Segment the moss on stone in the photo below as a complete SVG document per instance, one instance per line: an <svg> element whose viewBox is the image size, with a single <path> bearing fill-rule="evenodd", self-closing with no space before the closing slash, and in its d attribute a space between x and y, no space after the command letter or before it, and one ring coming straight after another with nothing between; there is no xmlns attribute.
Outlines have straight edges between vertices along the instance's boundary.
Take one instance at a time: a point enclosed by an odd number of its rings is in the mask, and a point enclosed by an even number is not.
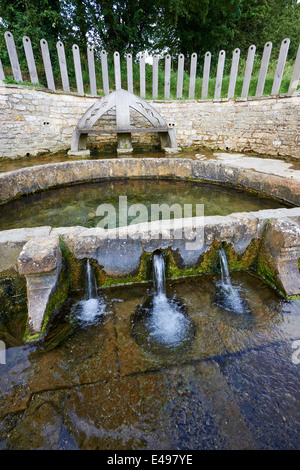
<svg viewBox="0 0 300 470"><path fill-rule="evenodd" d="M35 341L41 339L46 333L50 321L64 303L67 300L72 283L76 274L76 270L74 270L74 264L72 264L73 256L63 241L62 237L60 237L60 247L62 255L62 264L55 289L52 293L49 300L44 317L41 333L33 334L30 331L27 325L24 337L24 341L29 342Z"/></svg>

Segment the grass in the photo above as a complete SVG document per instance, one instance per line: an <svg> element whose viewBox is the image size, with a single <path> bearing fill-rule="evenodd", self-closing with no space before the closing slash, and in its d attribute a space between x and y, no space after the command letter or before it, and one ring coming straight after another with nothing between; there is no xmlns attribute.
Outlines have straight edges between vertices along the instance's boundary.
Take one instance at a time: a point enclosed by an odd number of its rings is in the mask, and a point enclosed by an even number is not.
<svg viewBox="0 0 300 470"><path fill-rule="evenodd" d="M6 78L3 83L12 84L16 83L31 86L46 86L46 80L44 72L42 69L38 71L41 83L30 83L29 72L22 68L24 80L23 82L16 82L12 76L6 76L11 72L8 67L5 71ZM287 61L284 71L279 93L287 93L288 91L294 63ZM270 95L272 88L277 62L275 60L270 62L266 79L263 95ZM254 63L252 76L249 89L248 96L255 97L260 67L260 62L257 58ZM241 96L246 61L241 59L240 61L234 96L236 98ZM165 78L163 62L161 63L158 72L158 94L157 99L164 100L164 86ZM146 64L146 99L152 99L152 66ZM139 64L133 63L133 72L134 94L140 95L140 75ZM177 70L172 69L170 80L170 99L177 99ZM207 99L213 99L215 90L216 79L215 75L216 64L213 64L209 82ZM87 62L82 60L82 73L85 93L90 93L89 84L89 76ZM103 96L101 63L96 60L96 75L98 95ZM189 74L184 72L183 82L182 99L189 99ZM197 74L195 85L195 92L194 99L202 99L202 85L203 79ZM221 98L227 98L230 74L225 72L222 83ZM77 92L75 77L74 67L72 63L68 69L69 71L70 91ZM114 85L115 81L113 63L108 63L109 77L109 85L110 91L114 91ZM121 64L122 88L127 89L127 75L126 64L125 59ZM59 71L57 66L54 71L56 89L62 89ZM229 71L230 60L229 59L225 67L225 71ZM299 84L297 90L300 90Z"/></svg>

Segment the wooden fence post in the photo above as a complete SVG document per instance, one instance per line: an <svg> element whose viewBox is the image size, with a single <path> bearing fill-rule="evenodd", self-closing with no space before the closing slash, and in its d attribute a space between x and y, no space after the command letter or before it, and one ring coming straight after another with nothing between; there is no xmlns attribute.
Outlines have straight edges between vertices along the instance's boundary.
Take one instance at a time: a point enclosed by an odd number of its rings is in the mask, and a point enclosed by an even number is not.
<svg viewBox="0 0 300 470"><path fill-rule="evenodd" d="M290 38L286 38L282 41L279 56L275 73L271 94L274 95L279 93L280 87L287 56L288 51L290 42Z"/></svg>
<svg viewBox="0 0 300 470"><path fill-rule="evenodd" d="M28 67L31 82L34 83L39 83L39 81L35 63L32 47L31 41L29 37L25 36L22 38L24 49Z"/></svg>
<svg viewBox="0 0 300 470"><path fill-rule="evenodd" d="M56 46L58 54L60 70L63 88L64 91L69 92L70 92L69 80L68 76L67 65L66 59L64 46L62 42L58 41Z"/></svg>
<svg viewBox="0 0 300 470"><path fill-rule="evenodd" d="M5 76L1 60L0 58L0 81L1 83L4 79L5 81Z"/></svg>
<svg viewBox="0 0 300 470"><path fill-rule="evenodd" d="M82 75L80 53L78 45L74 44L72 47L74 64L75 70L76 84L77 88L77 92L81 94L84 94L84 89Z"/></svg>
<svg viewBox="0 0 300 470"><path fill-rule="evenodd" d="M209 76L210 74L211 57L211 53L209 51L205 53L204 67L203 76L202 89L202 93L201 95L202 99L206 99L208 95Z"/></svg>
<svg viewBox="0 0 300 470"><path fill-rule="evenodd" d="M223 76L223 73L225 61L225 51L223 50L221 50L219 54L218 64L217 69L217 74L215 88L215 92L214 97L215 99L219 99L221 96L221 92Z"/></svg>
<svg viewBox="0 0 300 470"><path fill-rule="evenodd" d="M127 67L127 88L129 92L133 94L133 71L132 66L133 68L132 61L132 54L128 53L126 57Z"/></svg>
<svg viewBox="0 0 300 470"><path fill-rule="evenodd" d="M101 53L101 64L102 72L103 88L104 94L107 95L109 94L109 82L108 71L107 58L107 54L105 50L102 50Z"/></svg>
<svg viewBox="0 0 300 470"><path fill-rule="evenodd" d="M300 45L299 45L297 54L295 62L291 79L289 87L288 93L292 93L297 90L300 74Z"/></svg>
<svg viewBox="0 0 300 470"><path fill-rule="evenodd" d="M54 80L52 67L51 62L48 45L47 41L45 39L41 39L40 43L41 47L42 55L44 66L46 77L47 82L47 86L50 90L55 91L55 84Z"/></svg>
<svg viewBox="0 0 300 470"><path fill-rule="evenodd" d="M189 99L194 99L195 93L196 72L197 70L197 54L195 53L194 52L191 56L190 74L189 89Z"/></svg>
<svg viewBox="0 0 300 470"><path fill-rule="evenodd" d="M270 58L272 47L272 42L267 42L264 47L263 55L262 59L261 64L258 81L256 91L256 96L260 96L264 94L263 93L267 72Z"/></svg>
<svg viewBox="0 0 300 470"><path fill-rule="evenodd" d="M153 57L153 68L152 73L153 71L152 84L152 98L155 99L158 97L158 55L155 54Z"/></svg>
<svg viewBox="0 0 300 470"><path fill-rule="evenodd" d="M183 54L179 54L178 61L177 83L177 92L176 97L178 98L182 98L183 84L184 63L184 56Z"/></svg>
<svg viewBox="0 0 300 470"><path fill-rule="evenodd" d="M240 49L236 48L233 53L231 68L231 70L229 84L227 97L229 98L233 98L234 96L235 89L237 76L239 62L240 54Z"/></svg>
<svg viewBox="0 0 300 470"><path fill-rule="evenodd" d="M97 95L97 88L96 77L95 68L94 51L94 47L92 46L88 46L87 48L88 66L89 72L90 90L92 95Z"/></svg>
<svg viewBox="0 0 300 470"><path fill-rule="evenodd" d="M142 53L140 55L140 96L141 98L145 98L146 94L145 75L145 55L146 54Z"/></svg>
<svg viewBox="0 0 300 470"><path fill-rule="evenodd" d="M115 90L117 90L121 89L121 77L120 60L120 56L119 52L115 52L114 55L114 62L115 80Z"/></svg>
<svg viewBox="0 0 300 470"><path fill-rule="evenodd" d="M11 32L8 31L4 34L7 47L9 57L11 65L14 78L14 80L19 81L23 81L20 67L16 49L14 38Z"/></svg>
<svg viewBox="0 0 300 470"><path fill-rule="evenodd" d="M167 99L171 98L170 97L170 86L171 68L171 58L170 54L167 54L165 58L165 77L164 96Z"/></svg>
<svg viewBox="0 0 300 470"><path fill-rule="evenodd" d="M248 52L246 64L244 77L242 91L241 96L243 97L247 97L249 92L249 88L251 79L254 61L256 49L256 45L251 45L248 50Z"/></svg>

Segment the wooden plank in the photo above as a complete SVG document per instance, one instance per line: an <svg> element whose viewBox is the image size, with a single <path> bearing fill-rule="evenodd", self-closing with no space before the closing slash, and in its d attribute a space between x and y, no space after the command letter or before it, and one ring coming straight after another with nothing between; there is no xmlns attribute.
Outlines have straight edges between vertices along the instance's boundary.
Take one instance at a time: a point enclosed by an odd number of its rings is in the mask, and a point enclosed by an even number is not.
<svg viewBox="0 0 300 470"><path fill-rule="evenodd" d="M252 73L254 61L256 49L256 45L252 45L248 48L248 52L246 64L244 77L242 91L241 95L242 97L246 97L248 96L250 84Z"/></svg>
<svg viewBox="0 0 300 470"><path fill-rule="evenodd" d="M217 69L217 74L215 88L215 92L214 97L215 99L219 99L221 96L221 92L223 75L225 60L225 51L223 50L221 50L219 54L218 64Z"/></svg>
<svg viewBox="0 0 300 470"><path fill-rule="evenodd" d="M299 45L297 54L295 62L291 79L289 87L288 93L292 93L296 91L297 89L300 76L300 45Z"/></svg>
<svg viewBox="0 0 300 470"><path fill-rule="evenodd" d="M146 97L146 93L145 76L145 54L141 53L140 56L140 96L141 98L145 98Z"/></svg>
<svg viewBox="0 0 300 470"><path fill-rule="evenodd" d="M110 129L92 129L84 128L79 131L82 133L99 133L114 134L114 133L119 134L126 133L124 134L133 133L139 133L156 132L160 133L161 132L167 132L171 129L167 127L163 127L157 128L158 127L140 128L136 128L126 127L128 128L116 129L118 128Z"/></svg>
<svg viewBox="0 0 300 470"><path fill-rule="evenodd" d="M164 97L167 99L171 98L170 97L170 87L171 69L171 58L170 54L167 54L165 58L165 78L164 93Z"/></svg>
<svg viewBox="0 0 300 470"><path fill-rule="evenodd" d="M281 83L285 65L289 47L290 43L290 38L286 38L282 41L279 56L275 73L272 89L271 94L274 95L279 93Z"/></svg>
<svg viewBox="0 0 300 470"><path fill-rule="evenodd" d="M88 64L89 74L90 88L91 94L96 96L97 94L97 88L96 77L95 68L94 51L94 47L92 46L88 46L87 49Z"/></svg>
<svg viewBox="0 0 300 470"><path fill-rule="evenodd" d="M153 57L153 68L152 87L152 95L153 99L156 99L158 96L158 63L159 57L156 53Z"/></svg>
<svg viewBox="0 0 300 470"><path fill-rule="evenodd" d="M58 54L60 70L62 82L63 90L67 92L70 92L69 80L68 76L67 65L66 59L64 46L62 42L58 41L56 45Z"/></svg>
<svg viewBox="0 0 300 470"><path fill-rule="evenodd" d="M35 63L32 47L31 41L29 37L25 36L22 39L26 58L31 82L34 83L39 83L39 81Z"/></svg>
<svg viewBox="0 0 300 470"><path fill-rule="evenodd" d="M194 52L191 56L190 74L189 89L189 99L194 99L195 93L196 72L197 70L197 54L195 53Z"/></svg>
<svg viewBox="0 0 300 470"><path fill-rule="evenodd" d="M84 94L84 89L82 76L82 72L80 55L80 51L78 45L74 44L72 47L73 57L75 70L76 84L77 88L77 92L81 94Z"/></svg>
<svg viewBox="0 0 300 470"><path fill-rule="evenodd" d="M272 47L272 42L267 42L264 47L263 55L260 69L258 81L256 91L256 96L262 96L264 89L265 82L269 63Z"/></svg>
<svg viewBox="0 0 300 470"><path fill-rule="evenodd" d="M4 35L5 37L6 44L11 65L14 78L14 80L19 81L23 81L20 67L16 49L15 44L14 38L12 33L8 31L6 31Z"/></svg>
<svg viewBox="0 0 300 470"><path fill-rule="evenodd" d="M202 89L202 93L201 95L202 99L206 99L208 95L209 78L210 72L211 58L211 54L209 51L205 53L204 67L203 76Z"/></svg>
<svg viewBox="0 0 300 470"><path fill-rule="evenodd" d="M115 52L114 55L114 62L115 80L115 90L117 90L121 89L121 75L120 60L120 56L119 52Z"/></svg>
<svg viewBox="0 0 300 470"><path fill-rule="evenodd" d="M133 94L133 71L132 58L132 54L128 53L126 57L127 67L127 90L131 93Z"/></svg>
<svg viewBox="0 0 300 470"><path fill-rule="evenodd" d="M109 94L109 82L108 71L107 58L107 54L105 50L102 50L101 53L101 64L102 72L103 88L104 94L107 95Z"/></svg>
<svg viewBox="0 0 300 470"><path fill-rule="evenodd" d="M42 55L44 66L46 77L47 82L47 86L50 90L55 91L55 86L52 68L49 50L47 41L45 39L41 39L40 43L41 47Z"/></svg>
<svg viewBox="0 0 300 470"><path fill-rule="evenodd" d="M179 54L178 59L178 63L177 82L177 95L176 93L177 98L182 98L183 84L184 63L184 56L183 54Z"/></svg>
<svg viewBox="0 0 300 470"><path fill-rule="evenodd" d="M1 60L0 58L0 82L4 80L5 80L5 76Z"/></svg>
<svg viewBox="0 0 300 470"><path fill-rule="evenodd" d="M238 70L239 61L240 57L240 49L236 48L233 53L231 68L229 84L227 97L229 98L233 98L234 97L236 82Z"/></svg>

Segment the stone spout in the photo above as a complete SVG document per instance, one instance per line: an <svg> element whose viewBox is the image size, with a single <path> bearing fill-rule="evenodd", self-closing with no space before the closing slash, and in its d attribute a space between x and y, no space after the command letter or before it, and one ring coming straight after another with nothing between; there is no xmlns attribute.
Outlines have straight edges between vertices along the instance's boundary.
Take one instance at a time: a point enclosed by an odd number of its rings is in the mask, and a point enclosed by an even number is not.
<svg viewBox="0 0 300 470"><path fill-rule="evenodd" d="M17 265L19 273L25 275L27 286L28 310L28 316L27 329L30 335L40 334L42 331L49 300L57 285L59 275L62 265L62 257L58 237L44 237L42 238L32 238L25 244L17 260Z"/></svg>

